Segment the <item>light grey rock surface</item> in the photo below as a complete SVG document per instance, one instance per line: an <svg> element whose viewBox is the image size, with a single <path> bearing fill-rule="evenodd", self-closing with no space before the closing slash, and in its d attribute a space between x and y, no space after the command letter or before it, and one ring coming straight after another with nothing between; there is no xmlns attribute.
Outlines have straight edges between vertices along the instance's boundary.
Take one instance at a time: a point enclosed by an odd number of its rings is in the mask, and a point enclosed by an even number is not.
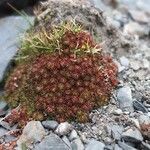
<svg viewBox="0 0 150 150"><path fill-rule="evenodd" d="M127 24L126 24L124 29L124 33L130 35L136 35L141 36L148 35L149 34L149 30L148 26L147 28L135 22L131 22Z"/></svg>
<svg viewBox="0 0 150 150"><path fill-rule="evenodd" d="M142 142L143 140L142 134L140 132L137 128L131 128L127 130L128 131L123 132L122 137L122 139L128 142L139 143L137 142Z"/></svg>
<svg viewBox="0 0 150 150"><path fill-rule="evenodd" d="M52 133L50 135L46 136L42 140L39 144L36 144L34 150L70 150L70 149L66 143L60 138L58 138L60 137Z"/></svg>
<svg viewBox="0 0 150 150"><path fill-rule="evenodd" d="M148 113L148 111L146 107L140 102L136 100L134 101L133 102L133 106L135 110L140 111L144 113Z"/></svg>
<svg viewBox="0 0 150 150"><path fill-rule="evenodd" d="M45 120L47 121L42 121L42 126L43 124L44 128L52 130L55 130L57 128L58 124L58 122L53 120Z"/></svg>
<svg viewBox="0 0 150 150"><path fill-rule="evenodd" d="M140 124L142 125L143 124L150 124L150 116L146 115L142 114L144 115L140 115L138 119Z"/></svg>
<svg viewBox="0 0 150 150"><path fill-rule="evenodd" d="M123 133L123 126L116 125L112 125L111 127L110 125L111 134L112 138L116 139L114 140L119 140L121 137L122 131Z"/></svg>
<svg viewBox="0 0 150 150"><path fill-rule="evenodd" d="M117 99L119 103L120 107L124 112L124 110L127 111L132 112L133 110L133 102L131 88L129 86L125 86L123 87L118 89L117 95Z"/></svg>
<svg viewBox="0 0 150 150"><path fill-rule="evenodd" d="M79 138L79 137L76 131L74 130L72 130L70 134L69 139L71 141L75 139Z"/></svg>
<svg viewBox="0 0 150 150"><path fill-rule="evenodd" d="M0 82L2 81L4 74L10 62L17 52L18 48L19 50L20 41L19 37L23 35L23 34L30 26L29 21L33 24L34 17L29 17L28 20L21 16L9 16L0 19Z"/></svg>
<svg viewBox="0 0 150 150"><path fill-rule="evenodd" d="M84 150L84 146L81 140L79 139L81 138L76 138L78 139L73 140L71 143L72 150Z"/></svg>
<svg viewBox="0 0 150 150"><path fill-rule="evenodd" d="M90 140L88 144L85 149L86 150L104 150L105 144L101 142L95 140L91 140L91 142Z"/></svg>
<svg viewBox="0 0 150 150"><path fill-rule="evenodd" d="M18 147L22 147L22 144L26 144L26 146L30 146L31 144L35 142L39 142L43 139L46 134L46 133L42 125L39 121L32 121L28 122L28 123L23 130L23 132L18 141L17 142Z"/></svg>

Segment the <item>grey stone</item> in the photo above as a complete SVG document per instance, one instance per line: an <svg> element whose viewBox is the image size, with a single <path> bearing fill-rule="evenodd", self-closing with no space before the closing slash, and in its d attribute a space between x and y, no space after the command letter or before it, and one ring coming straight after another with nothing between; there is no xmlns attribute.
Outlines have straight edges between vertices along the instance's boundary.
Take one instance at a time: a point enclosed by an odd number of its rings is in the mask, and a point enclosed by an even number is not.
<svg viewBox="0 0 150 150"><path fill-rule="evenodd" d="M62 139L67 146L71 149L71 144L69 140L66 136L63 136Z"/></svg>
<svg viewBox="0 0 150 150"><path fill-rule="evenodd" d="M0 126L1 126L6 129L9 130L11 130L12 129L10 125L8 125L10 124L4 121L0 121Z"/></svg>
<svg viewBox="0 0 150 150"><path fill-rule="evenodd" d="M121 109L117 109L113 111L113 114L116 115L121 115L123 113Z"/></svg>
<svg viewBox="0 0 150 150"><path fill-rule="evenodd" d="M17 140L17 137L16 137L12 135L6 135L4 138L5 142L8 143L6 142L11 142Z"/></svg>
<svg viewBox="0 0 150 150"><path fill-rule="evenodd" d="M104 148L104 150L114 150L113 146L111 145L106 145Z"/></svg>
<svg viewBox="0 0 150 150"><path fill-rule="evenodd" d="M139 24L135 22L131 22L127 24L126 24L124 28L124 33L126 34L133 35L137 35L141 37L142 36L150 34L149 33L149 28L145 26Z"/></svg>
<svg viewBox="0 0 150 150"><path fill-rule="evenodd" d="M127 130L128 131L123 132L122 137L123 140L129 142L138 143L143 141L143 139L142 135L138 129L136 128L131 128Z"/></svg>
<svg viewBox="0 0 150 150"><path fill-rule="evenodd" d="M55 132L56 133L60 135L67 135L69 133L73 130L73 126L67 122L62 122L64 123L60 123L56 129Z"/></svg>
<svg viewBox="0 0 150 150"><path fill-rule="evenodd" d="M32 143L41 141L43 137L47 134L46 133L42 125L39 121L32 121L28 122L28 123L23 130L23 132L18 141L17 142L18 147L22 147L22 145L23 143L27 145L25 146L30 146Z"/></svg>
<svg viewBox="0 0 150 150"><path fill-rule="evenodd" d="M150 2L150 1L144 0L138 0L136 4L137 8L150 14L150 8L149 10Z"/></svg>
<svg viewBox="0 0 150 150"><path fill-rule="evenodd" d="M143 142L142 141L141 148L144 150L150 150L150 144Z"/></svg>
<svg viewBox="0 0 150 150"><path fill-rule="evenodd" d="M133 106L135 110L140 111L144 113L148 113L148 111L146 107L141 103L140 102L135 100L134 102L133 100Z"/></svg>
<svg viewBox="0 0 150 150"><path fill-rule="evenodd" d="M94 140L90 140L90 141L87 145L85 150L104 150L105 144L101 142L97 141L93 139Z"/></svg>
<svg viewBox="0 0 150 150"><path fill-rule="evenodd" d="M132 60L130 63L131 68L135 71L139 70L140 68L140 63L138 61Z"/></svg>
<svg viewBox="0 0 150 150"><path fill-rule="evenodd" d="M148 69L150 68L150 62L146 59L144 59L143 62L143 68Z"/></svg>
<svg viewBox="0 0 150 150"><path fill-rule="evenodd" d="M133 102L131 88L129 86L125 86L123 87L118 89L117 95L117 99L119 103L120 107L123 111L126 111L133 112Z"/></svg>
<svg viewBox="0 0 150 150"><path fill-rule="evenodd" d="M6 102L2 101L0 101L0 116L2 116L6 114L9 107L8 106Z"/></svg>
<svg viewBox="0 0 150 150"><path fill-rule="evenodd" d="M129 12L134 20L141 23L148 23L150 20L146 13L144 11L134 10L130 10Z"/></svg>
<svg viewBox="0 0 150 150"><path fill-rule="evenodd" d="M78 139L73 140L71 143L72 150L84 150L84 146L81 140L79 139L81 138L76 138Z"/></svg>
<svg viewBox="0 0 150 150"><path fill-rule="evenodd" d="M4 136L8 131L9 130L3 129L5 128L0 127L0 137Z"/></svg>
<svg viewBox="0 0 150 150"><path fill-rule="evenodd" d="M150 124L150 117L147 115L140 115L138 119L140 124L140 125L145 124Z"/></svg>
<svg viewBox="0 0 150 150"><path fill-rule="evenodd" d="M113 141L112 138L108 137L105 137L103 140L106 145L110 145Z"/></svg>
<svg viewBox="0 0 150 150"><path fill-rule="evenodd" d="M137 150L137 149L131 146L130 146L123 142L119 141L118 144L123 150Z"/></svg>
<svg viewBox="0 0 150 150"><path fill-rule="evenodd" d="M57 128L58 124L58 122L53 120L45 120L47 121L42 121L42 126L43 124L44 128L52 130L55 130Z"/></svg>
<svg viewBox="0 0 150 150"><path fill-rule="evenodd" d="M74 130L72 130L70 134L69 139L71 141L78 138L79 137L76 131Z"/></svg>
<svg viewBox="0 0 150 150"><path fill-rule="evenodd" d="M129 67L129 62L128 58L127 58L123 56L121 58L120 56L120 61L121 65L125 67Z"/></svg>
<svg viewBox="0 0 150 150"><path fill-rule="evenodd" d="M58 136L52 133L49 135L44 137L46 138L42 139L42 141L38 144L36 144L34 150L70 150L70 148L65 144L67 143L63 143L65 142Z"/></svg>
<svg viewBox="0 0 150 150"><path fill-rule="evenodd" d="M116 139L114 140L119 140L121 137L123 131L123 127L118 125L113 125L109 128L111 128L111 134L112 138Z"/></svg>
<svg viewBox="0 0 150 150"><path fill-rule="evenodd" d="M7 67L12 59L16 53L18 49L19 43L19 36L23 35L24 32L30 27L29 23L26 19L21 16L10 16L8 17L7 17L0 19L0 34L1 32L0 41L0 48L1 46L0 53L0 82L2 81ZM33 23L34 18L32 17L28 17L29 21Z"/></svg>
<svg viewBox="0 0 150 150"><path fill-rule="evenodd" d="M115 150L124 150L117 144L115 144L114 149Z"/></svg>

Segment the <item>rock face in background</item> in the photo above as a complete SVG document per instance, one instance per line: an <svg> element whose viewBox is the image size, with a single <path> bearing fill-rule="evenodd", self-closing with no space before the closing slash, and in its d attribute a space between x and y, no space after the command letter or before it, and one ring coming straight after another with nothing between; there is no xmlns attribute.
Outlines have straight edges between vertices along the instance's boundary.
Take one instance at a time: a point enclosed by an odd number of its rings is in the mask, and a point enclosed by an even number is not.
<svg viewBox="0 0 150 150"><path fill-rule="evenodd" d="M93 7L88 3L83 0L82 1L74 0L76 1L68 0L61 1L57 0L48 0L48 2L42 3L41 10L43 11L37 13L38 17L38 22L39 20L40 25L46 24L47 27L50 27L52 25L56 25L61 22L64 21L74 20L82 25L88 30L96 36L98 41L100 42L102 41L103 42L103 46L105 51L118 50L123 48L125 50L132 46L130 42L121 35L121 33L111 26L112 25L107 24L102 12L102 11Z"/></svg>
<svg viewBox="0 0 150 150"><path fill-rule="evenodd" d="M0 19L0 35L1 33L0 40L0 84L2 80L5 73L7 67L12 59L16 53L18 49L20 40L19 38L30 26L29 22L31 22L32 25L33 23L34 17L29 17L28 19L30 20L27 20L21 16L9 16L11 17L7 17Z"/></svg>

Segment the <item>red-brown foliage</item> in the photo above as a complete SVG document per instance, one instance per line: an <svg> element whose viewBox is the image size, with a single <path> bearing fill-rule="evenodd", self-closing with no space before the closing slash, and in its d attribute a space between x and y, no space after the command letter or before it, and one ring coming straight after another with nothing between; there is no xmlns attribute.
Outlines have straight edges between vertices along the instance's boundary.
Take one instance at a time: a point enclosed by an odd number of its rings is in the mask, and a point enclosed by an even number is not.
<svg viewBox="0 0 150 150"><path fill-rule="evenodd" d="M100 106L101 106L107 102L113 89L117 84L117 68L110 55L101 54L103 52L92 53L92 49L97 47L89 33L83 31L75 33L71 31L67 31L63 36L60 41L61 45L61 49L55 53L49 54L39 54L34 58L32 58L32 62L28 63L24 65L19 65L16 69L11 75L7 82L5 89L6 89L6 96L7 100L12 106L20 104L25 108L27 112L33 119L37 119L46 117L50 117L59 121L72 120L76 120L82 122L88 121L88 115L91 110Z"/></svg>

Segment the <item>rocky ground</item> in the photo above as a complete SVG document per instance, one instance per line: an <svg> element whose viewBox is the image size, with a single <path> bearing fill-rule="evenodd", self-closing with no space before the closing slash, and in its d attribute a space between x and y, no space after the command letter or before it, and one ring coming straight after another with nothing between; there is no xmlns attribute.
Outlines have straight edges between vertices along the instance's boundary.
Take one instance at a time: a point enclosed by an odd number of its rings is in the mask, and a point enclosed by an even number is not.
<svg viewBox="0 0 150 150"><path fill-rule="evenodd" d="M76 20L86 25L89 30L93 27L97 35L101 35L104 47L114 58L118 65L119 71L118 71L120 83L117 88L113 93L109 104L91 112L90 116L91 122L84 124L82 124L75 122L70 123L66 122L58 124L55 120L49 120L41 122L37 121L32 121L27 124L23 130L21 136L17 136L20 132L16 125L11 126L6 122L4 121L5 111L3 111L8 109L6 104L3 102L0 103L0 115L2 116L0 120L0 149L13 149L22 150L20 149L51 150L55 149L58 150L104 150L102 149L111 150L150 150L150 41L150 12L149 8L150 2L143 0L118 0L116 4L114 1L97 1L95 0L90 2L101 10L98 10L88 4L77 6L76 4L71 10L67 10L64 14L64 10L69 9L68 5L59 5L59 3L42 3L41 10L38 11L38 20L42 23L45 18L49 16L49 12L55 13L51 9L51 8L55 6L55 12L57 15L52 18L51 19L50 23L59 23L59 17L62 19L70 19L70 17L76 17ZM67 12L71 12L71 15L66 17ZM103 15L106 19L103 20ZM94 20L97 15L96 20Z"/></svg>

